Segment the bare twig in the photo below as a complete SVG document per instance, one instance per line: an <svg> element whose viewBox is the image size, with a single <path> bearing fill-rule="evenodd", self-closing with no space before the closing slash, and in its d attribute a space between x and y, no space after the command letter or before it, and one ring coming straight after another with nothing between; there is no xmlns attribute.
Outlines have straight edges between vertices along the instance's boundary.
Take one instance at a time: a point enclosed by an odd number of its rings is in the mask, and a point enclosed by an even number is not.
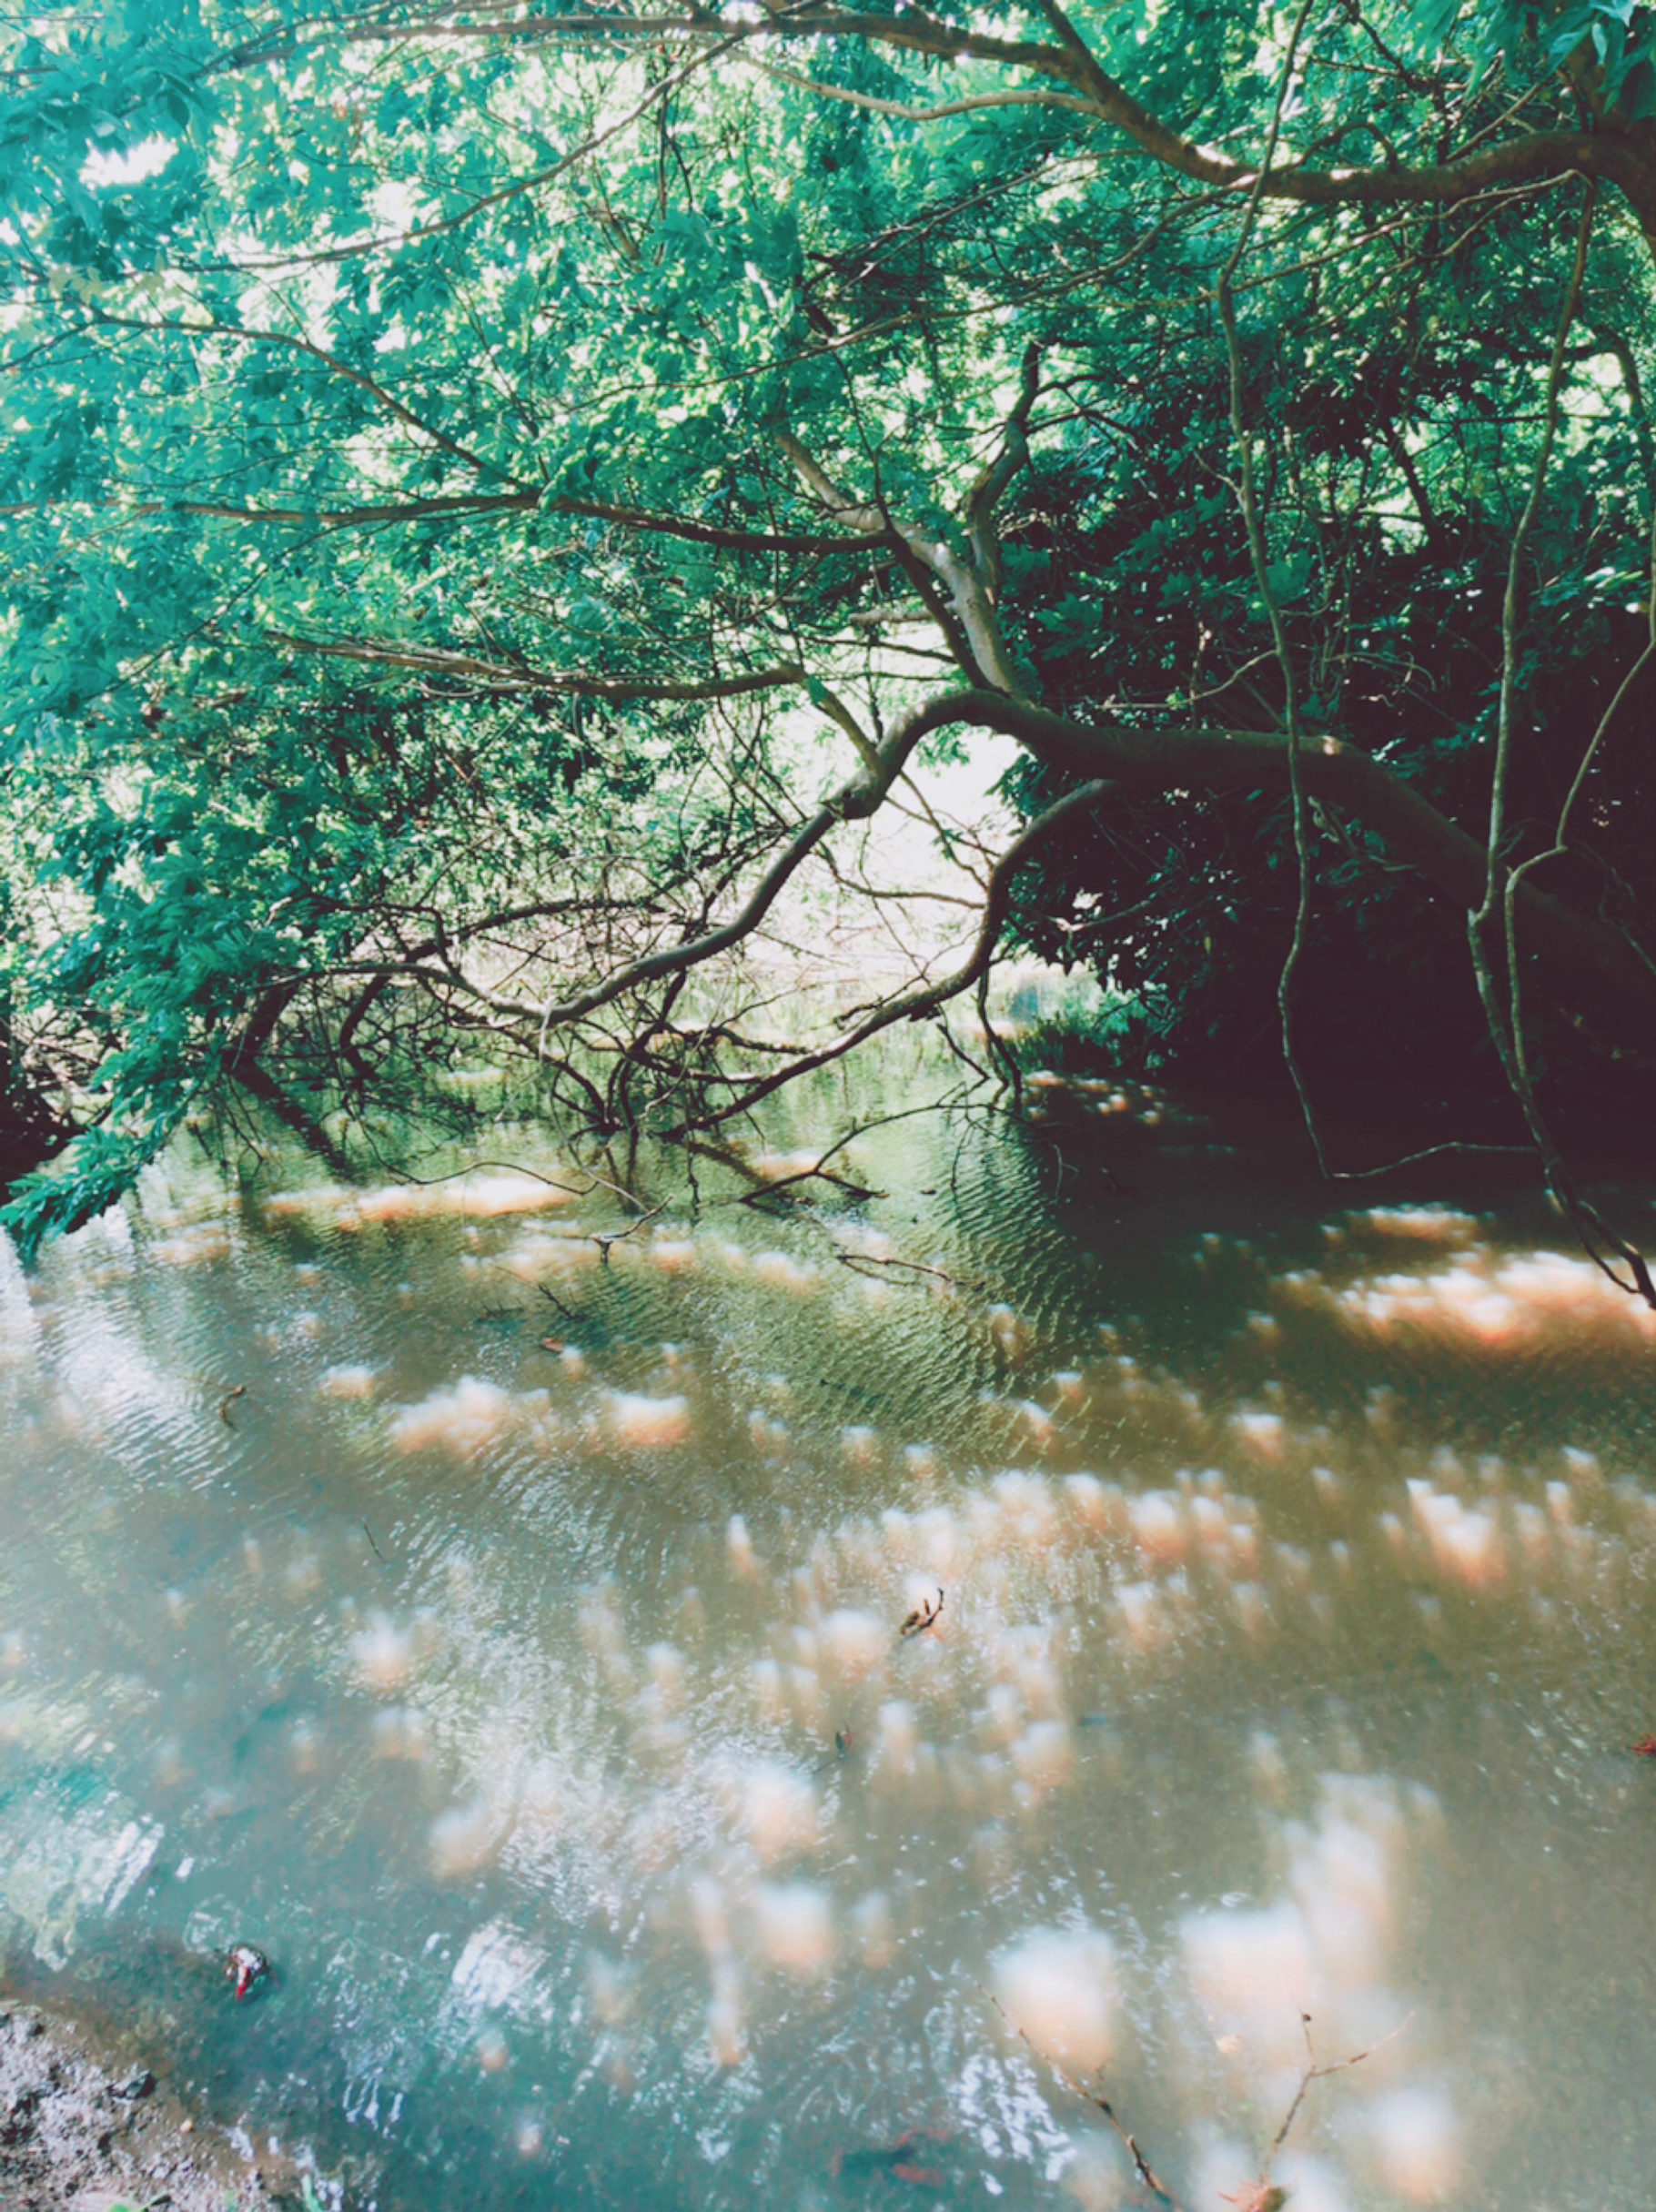
<svg viewBox="0 0 1656 2212"><path fill-rule="evenodd" d="M424 1178L405 1173L399 1180L416 1187L434 1187L485 1168L513 1173L576 1198L589 1197L594 1189L604 1189L643 1213L646 1203L624 1186L585 1167L579 1171L588 1178L584 1186L579 1187L515 1162L491 1158L477 1158L465 1167ZM647 1210L652 1213L662 1210L661 1205Z"/></svg>
<svg viewBox="0 0 1656 2212"><path fill-rule="evenodd" d="M1255 482L1252 431L1245 415L1242 361L1233 291L1234 278L1252 239L1261 198L1275 158L1300 39L1313 0L1302 0L1291 27L1280 73L1263 161L1253 181L1240 232L1218 279L1216 297L1227 351L1231 429L1238 456L1237 491L1257 588L1265 605L1284 689L1283 724L1287 741L1290 813L1298 873L1298 892L1293 934L1277 979L1277 1003L1284 1055L1319 1168L1327 1175L1325 1150L1313 1104L1296 1053L1292 1013L1293 984L1305 947L1310 912L1311 884L1310 846L1295 667L1278 601L1271 583L1266 529Z"/></svg>
<svg viewBox="0 0 1656 2212"><path fill-rule="evenodd" d="M1557 430L1569 337L1579 305L1596 205L1597 185L1589 180L1583 197L1574 261L1553 344L1547 382L1543 427L1526 503L1513 535L1503 601L1501 673L1483 898L1467 916L1468 945L1489 1035L1539 1153L1550 1188L1594 1266L1618 1288L1656 1311L1656 1284L1642 1251L1616 1229L1580 1189L1542 1112L1530 1068L1524 1029L1516 935L1517 898L1525 871L1509 869L1504 859L1507 791L1518 677L1518 641L1523 556L1545 485ZM1648 646L1616 693L1595 732L1564 803L1552 851L1562 851L1578 793L1607 723L1651 649ZM1499 909L1504 914L1505 949L1510 966L1508 1005L1500 1006L1483 934ZM1618 1258L1628 1269L1625 1278L1614 1264Z"/></svg>
<svg viewBox="0 0 1656 2212"><path fill-rule="evenodd" d="M765 1198L803 1182L820 1179L859 1199L880 1197L888 1195L825 1171L827 1162L846 1148L871 1126L854 1121L851 1127L809 1167L775 1178L765 1177L760 1186L743 1195L739 1203L752 1205L761 1204Z"/></svg>
<svg viewBox="0 0 1656 2212"><path fill-rule="evenodd" d="M898 1258L882 1258L863 1254L839 1254L838 1263L853 1272L871 1276L871 1279L883 1279L872 1274L873 1270L884 1268L904 1269L915 1275L933 1278L954 1288L975 1293L984 1290L985 1282L964 1283L944 1269Z"/></svg>
<svg viewBox="0 0 1656 2212"><path fill-rule="evenodd" d="M590 1241L599 1247L601 1264L608 1266L612 1246L632 1236L641 1228L665 1210L668 1201L664 1200L633 1220L623 1228L615 1231L592 1233L583 1241Z"/></svg>
<svg viewBox="0 0 1656 2212"><path fill-rule="evenodd" d="M840 1039L750 1085L737 1102L706 1117L705 1127L752 1107L763 1097L812 1068L831 1063L884 1029L900 1022L925 1019L949 999L977 984L985 1029L1015 1091L1020 1076L1007 1050L988 1026L983 989L1009 909L1013 882L1035 848L1071 815L1089 811L1111 788L1106 780L1092 779L1070 791L1029 823L994 866L976 942L965 965L936 984L925 984L882 1004Z"/></svg>
<svg viewBox="0 0 1656 2212"><path fill-rule="evenodd" d="M1333 2063L1318 2065L1311 2038L1311 2015L1301 2013L1301 2022L1306 2044L1308 2063L1293 2098L1265 2157L1262 2171L1262 2179L1284 2145L1309 2088L1318 2081L1354 2067L1404 2033L1414 2017L1412 2011L1398 2025L1362 2051Z"/></svg>
<svg viewBox="0 0 1656 2212"><path fill-rule="evenodd" d="M1413 2018L1412 2012L1393 2029L1363 2050L1338 2061L1318 2064L1311 2039L1311 2015L1300 2014L1308 2060L1289 2106L1265 2154L1258 2177L1226 2200L1245 2212L1280 2212L1288 2193L1269 2179L1271 2167L1283 2148L1309 2091L1316 2083L1358 2066L1406 2031ZM1078 2081L1045 2052L1007 2012L991 1989L984 1991L1009 2027L1075 2093L1102 2113L1125 2146L1143 2186L1172 2212L1181 2212L1178 2199L1151 2167L1136 2137L1129 2132L1111 2102L1100 2092Z"/></svg>
<svg viewBox="0 0 1656 2212"><path fill-rule="evenodd" d="M1025 2030L1007 2012L991 1989L984 1992L1012 2032L1075 2094L1102 2113L1128 2152L1140 2182L1170 2212L1182 2212L1178 2198L1158 2177L1135 2136L1130 2133L1107 2097L1076 2080L1036 2045Z"/></svg>

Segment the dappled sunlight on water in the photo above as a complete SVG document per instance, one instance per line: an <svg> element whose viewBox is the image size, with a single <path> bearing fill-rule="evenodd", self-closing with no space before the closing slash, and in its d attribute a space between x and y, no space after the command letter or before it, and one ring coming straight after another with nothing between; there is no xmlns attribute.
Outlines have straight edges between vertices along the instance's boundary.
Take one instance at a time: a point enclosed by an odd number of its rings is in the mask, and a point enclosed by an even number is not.
<svg viewBox="0 0 1656 2212"><path fill-rule="evenodd" d="M1656 1767L1629 1752L1656 1723L1650 1320L1530 1218L1420 1202L1351 1211L1193 1153L1176 1123L1130 1189L1011 1135L923 1122L864 1138L835 1164L884 1195L738 1204L742 1185L667 1167L651 1221L542 1160L565 1190L500 1168L413 1190L290 1187L243 1207L177 1191L81 1234L31 1280L0 1259L0 1934L10 1975L175 2053L177 2077L272 2153L347 2174L364 2204L833 2205L919 2201L1111 2207L1138 2200L1127 2153L1077 2085L1098 2083L1185 2202L1215 2212L1256 2173L1308 2062L1368 2057L1315 2086L1277 2170L1304 2212L1434 2204L1642 2204L1645 2157L1632 2106L1656 2056L1647 1981ZM273 1985L238 2006L211 1954L242 1938L271 1954ZM779 1148L759 1174L794 1176L815 1156Z"/></svg>

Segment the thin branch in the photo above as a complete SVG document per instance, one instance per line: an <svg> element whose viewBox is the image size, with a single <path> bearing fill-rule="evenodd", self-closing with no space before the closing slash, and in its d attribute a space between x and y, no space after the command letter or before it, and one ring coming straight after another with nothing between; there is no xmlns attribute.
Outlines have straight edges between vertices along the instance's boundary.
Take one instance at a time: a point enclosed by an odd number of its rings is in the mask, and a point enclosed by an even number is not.
<svg viewBox="0 0 1656 2212"><path fill-rule="evenodd" d="M1126 2147L1141 2183L1170 2212L1181 2212L1179 2200L1157 2176L1133 2134L1128 2129L1107 2097L1076 2080L1035 2044L1025 2029L1008 2014L992 1990L984 1990L1007 2026L1077 2096L1101 2112Z"/></svg>
<svg viewBox="0 0 1656 2212"><path fill-rule="evenodd" d="M611 1250L615 1244L624 1241L665 1210L669 1201L663 1200L640 1216L621 1230L593 1233L581 1241L591 1242L598 1247L601 1265L608 1267L610 1261Z"/></svg>
<svg viewBox="0 0 1656 2212"><path fill-rule="evenodd" d="M147 498L103 508L124 519L141 520L162 514L187 515L251 525L336 530L538 510L601 522L644 534L657 534L732 551L818 555L867 554L871 547L868 539L827 536L815 533L745 530L687 517L611 503L551 495L530 487L510 492L448 494L330 508L256 507L222 502ZM49 513L70 502L46 500L0 505L0 519Z"/></svg>
<svg viewBox="0 0 1656 2212"><path fill-rule="evenodd" d="M677 90L692 76L742 43L746 33L740 32L699 51L676 71L651 86L646 96L614 122L593 131L570 152L545 167L478 198L454 215L412 227L404 232L370 236L301 255L237 261L230 265L239 271L333 264L364 255L417 245L462 227L491 208L548 185L611 142ZM463 26L444 25L450 35Z"/></svg>
<svg viewBox="0 0 1656 2212"><path fill-rule="evenodd" d="M640 701L706 701L736 697L804 682L805 671L795 663L736 676L684 681L667 679L612 679L539 669L512 662L489 662L470 654L415 646L401 647L368 641L322 640L278 631L266 632L270 642L288 650L483 682L495 692L552 692L622 703Z"/></svg>
<svg viewBox="0 0 1656 2212"><path fill-rule="evenodd" d="M638 958L576 996L546 1004L540 1017L541 1045L550 1028L573 1022L641 985L704 963L752 934L795 872L840 822L868 818L877 810L910 754L924 735L952 719L952 701L932 702L899 724L878 750L877 764L863 768L797 830L737 914L727 922L680 945L661 948Z"/></svg>
<svg viewBox="0 0 1656 2212"><path fill-rule="evenodd" d="M609 522L621 528L672 536L724 550L832 554L863 553L870 550L867 537L833 537L812 533L765 532L733 529L706 521L605 502L556 495L543 501L548 511Z"/></svg>
<svg viewBox="0 0 1656 2212"><path fill-rule="evenodd" d="M289 334L232 323L210 317L195 319L116 316L95 305L87 311L97 326L154 335L195 338L217 336L242 344L269 346L301 355L366 392L399 422L480 474L496 477L525 489L510 470L479 454L406 406L375 379L310 340Z"/></svg>
<svg viewBox="0 0 1656 2212"><path fill-rule="evenodd" d="M1580 300L1596 202L1596 187L1590 181L1584 193L1573 265L1553 344L1546 388L1544 423L1526 503L1513 536L1502 610L1502 651L1496 757L1492 777L1484 892L1480 904L1467 914L1468 938L1475 978L1492 1044L1540 1156L1550 1189L1568 1217L1590 1260L1613 1285L1656 1310L1656 1285L1642 1252L1619 1233L1579 1189L1541 1110L1529 1061L1516 954L1518 891L1501 854L1517 681L1520 603L1523 554L1544 488L1557 429L1569 336ZM1499 904L1503 908L1510 969L1508 1006L1500 1007L1482 934ZM1565 824L1586 766L1585 763L1565 802ZM1607 1250L1628 1268L1626 1279L1605 1255Z"/></svg>
<svg viewBox="0 0 1656 2212"><path fill-rule="evenodd" d="M1011 91L971 96L924 107L883 98L828 84L777 64L762 61L745 53L742 58L752 67L771 77L822 97L847 104L874 114L916 123L927 123L968 114L1020 106L1033 106L1070 110L1096 117L1094 104L1081 96L1042 90Z"/></svg>
<svg viewBox="0 0 1656 2212"><path fill-rule="evenodd" d="M955 1289L963 1289L970 1293L980 1293L985 1287L985 1280L966 1283L942 1268L894 1257L884 1258L860 1253L843 1253L836 1256L838 1263L853 1272L869 1276L871 1279L884 1279L872 1271L882 1268L899 1268L914 1275L934 1278Z"/></svg>
<svg viewBox="0 0 1656 2212"><path fill-rule="evenodd" d="M1253 235L1264 187L1275 157L1300 39L1314 0L1303 0L1292 23L1279 76L1264 158L1250 194L1240 232L1217 282L1217 301L1227 351L1230 423L1240 462L1237 490L1257 585L1267 610L1276 657L1282 676L1291 824L1297 861L1298 891L1292 939L1278 975L1277 998L1284 1055L1320 1172L1328 1174L1326 1153L1314 1107L1295 1048L1292 1005L1294 979L1304 950L1309 919L1312 878L1296 672L1280 607L1270 580L1268 549L1254 475L1253 433L1245 415L1242 361L1232 284Z"/></svg>
<svg viewBox="0 0 1656 2212"><path fill-rule="evenodd" d="M1596 200L1596 190L1590 183L1584 196L1572 268L1552 347L1545 391L1542 430L1527 500L1511 540L1501 615L1502 652L1495 759L1491 782L1484 897L1472 920L1480 931L1494 913L1501 884L1507 787L1518 677L1518 633L1523 558L1544 488L1556 435L1569 336L1579 305Z"/></svg>
<svg viewBox="0 0 1656 2212"><path fill-rule="evenodd" d="M740 1099L699 1126L709 1126L758 1104L762 1099L814 1068L833 1063L894 1024L927 1018L949 999L972 987L987 975L1006 918L1014 879L1033 853L1064 821L1094 806L1111 788L1106 780L1095 780L1069 792L1028 823L992 872L976 944L964 965L938 983L923 985L877 1008L840 1039L750 1085Z"/></svg>

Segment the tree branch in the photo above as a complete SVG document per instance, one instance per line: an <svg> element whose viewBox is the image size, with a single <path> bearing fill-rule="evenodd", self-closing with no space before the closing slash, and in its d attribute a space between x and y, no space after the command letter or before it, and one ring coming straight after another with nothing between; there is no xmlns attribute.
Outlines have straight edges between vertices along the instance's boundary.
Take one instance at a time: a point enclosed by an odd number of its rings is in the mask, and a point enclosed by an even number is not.
<svg viewBox="0 0 1656 2212"><path fill-rule="evenodd" d="M1091 810L1112 787L1107 780L1096 779L1073 789L1031 821L997 862L990 876L978 934L967 962L943 981L921 985L875 1008L865 1020L838 1040L746 1086L737 1101L695 1126L705 1127L748 1111L772 1093L813 1070L842 1057L896 1023L924 1019L988 975L1008 913L1014 879L1030 857L1055 830L1073 815Z"/></svg>
<svg viewBox="0 0 1656 2212"><path fill-rule="evenodd" d="M871 549L868 539L739 530L699 520L613 503L554 496L529 488L510 492L446 494L331 508L259 507L185 500L144 499L113 510L124 518L145 519L161 514L188 515L246 524L332 530L539 510L741 552L821 555L864 554ZM0 506L3 518L50 512L69 502L47 500Z"/></svg>
<svg viewBox="0 0 1656 2212"><path fill-rule="evenodd" d="M960 98L924 107L882 98L819 81L783 66L763 62L750 55L742 57L752 66L772 78L820 96L895 119L924 123L1009 106L1030 106L1060 108L1093 115L1092 104L1077 96L1042 90L1009 91Z"/></svg>
<svg viewBox="0 0 1656 2212"><path fill-rule="evenodd" d="M875 762L849 781L798 828L738 913L727 922L678 946L663 947L630 963L601 982L566 1000L548 1002L540 1018L542 1043L549 1029L576 1021L639 985L704 963L752 934L795 872L839 823L868 818L878 809L914 749L929 732L960 717L952 712L953 701L947 698L929 703L901 722L879 747Z"/></svg>
<svg viewBox="0 0 1656 2212"><path fill-rule="evenodd" d="M1039 348L1032 342L1026 348L1022 363L1019 395L1003 429L1001 451L985 469L968 496L965 511L966 529L979 576L992 601L998 601L1001 580L1000 552L993 520L995 508L1015 476L1029 464L1028 419L1039 389Z"/></svg>
<svg viewBox="0 0 1656 2212"><path fill-rule="evenodd" d="M983 573L974 561L962 561L944 540L933 538L892 513L882 501L859 501L841 488L795 437L784 431L778 441L810 493L839 519L887 544L939 627L959 668L971 680L1019 695L1023 689L1012 666L995 612L993 571ZM1022 392L1006 427L1007 449L974 487L968 512L975 509L985 525L999 490L1027 457L1025 421L1034 399L1038 357L1032 348L1025 360Z"/></svg>
<svg viewBox="0 0 1656 2212"><path fill-rule="evenodd" d="M1201 184L1244 190L1256 184L1259 172L1172 129L1106 73L1063 11L1043 5L1043 12L1058 28L1057 45L1001 38L944 22L917 6L893 15L810 5L784 6L764 0L766 17L744 26L746 36L853 37L942 61L985 60L1039 76L1065 86L1099 118L1121 130L1159 165ZM1291 166L1266 171L1262 189L1267 197L1313 205L1450 205L1498 187L1572 173L1615 182L1625 191L1656 244L1656 133L1604 116L1594 130L1535 132L1432 164L1316 170ZM690 13L634 18L617 14L530 16L490 25L445 26L446 34L531 39L712 35L708 18Z"/></svg>
<svg viewBox="0 0 1656 2212"><path fill-rule="evenodd" d="M495 692L547 692L624 703L639 701L702 701L732 698L804 682L805 670L793 663L731 677L681 681L666 679L611 679L538 669L514 661L490 662L466 653L366 641L316 639L273 630L266 633L269 642L288 650L481 682Z"/></svg>
<svg viewBox="0 0 1656 2212"><path fill-rule="evenodd" d="M480 474L495 477L527 490L508 470L477 453L412 410L372 378L310 340L283 332L248 327L209 317L199 319L118 316L95 306L88 310L93 321L101 327L160 336L219 337L242 344L267 345L308 358L367 393L397 420Z"/></svg>
<svg viewBox="0 0 1656 2212"><path fill-rule="evenodd" d="M1189 726L1147 732L1116 724L1085 724L998 692L973 688L940 698L927 710L932 728L962 723L1013 736L1046 765L1082 779L1102 775L1143 790L1287 790L1288 767L1287 742L1276 732ZM1656 1066L1656 977L1618 933L1526 882L1516 897L1527 961L1559 1006L1610 1049L1643 1065ZM1323 734L1302 741L1301 767L1307 795L1361 818L1437 892L1464 913L1483 895L1486 848L1379 761L1333 735Z"/></svg>
<svg viewBox="0 0 1656 2212"><path fill-rule="evenodd" d="M1061 9L1042 3L1042 11L1057 29L1057 44L1004 38L950 24L915 5L894 14L762 0L763 16L738 25L693 8L645 15L605 11L520 15L483 7L461 23L446 8L409 14L394 22L357 19L341 24L313 18L272 38L245 42L203 65L201 77L269 64L317 45L401 43L414 38L520 45L589 39L604 42L682 36L727 48L740 41L773 37L855 38L942 61L982 60L1033 74L1066 87L1083 108L1119 129L1159 165L1201 184L1224 188L1250 188L1259 172L1174 130L1106 73ZM1450 205L1502 186L1569 173L1615 182L1625 192L1656 247L1656 131L1609 114L1591 130L1536 131L1426 166L1268 169L1261 187L1267 197L1314 205Z"/></svg>

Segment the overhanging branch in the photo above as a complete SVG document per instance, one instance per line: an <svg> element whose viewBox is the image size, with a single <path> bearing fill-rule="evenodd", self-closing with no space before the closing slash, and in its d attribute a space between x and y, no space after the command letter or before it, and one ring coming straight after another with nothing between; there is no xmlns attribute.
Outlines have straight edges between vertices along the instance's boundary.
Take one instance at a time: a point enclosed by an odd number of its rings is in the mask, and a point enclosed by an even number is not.
<svg viewBox="0 0 1656 2212"><path fill-rule="evenodd" d="M615 679L540 669L514 661L490 661L462 652L362 640L323 640L275 630L266 634L269 642L288 650L414 672L486 687L491 692L546 692L624 703L647 701L686 702L728 699L804 682L805 670L793 662L728 677L685 680L637 678Z"/></svg>
<svg viewBox="0 0 1656 2212"><path fill-rule="evenodd" d="M1117 128L1162 167L1205 186L1247 190L1258 181L1257 170L1175 130L1105 71L1090 47L1059 8L1042 9L1057 32L1057 44L1004 38L947 22L914 5L893 14L762 0L766 12L736 33L744 39L813 37L853 39L941 61L986 61L1065 86L1085 110ZM1656 130L1611 114L1599 116L1593 130L1537 130L1429 164L1311 169L1291 163L1269 169L1261 187L1266 197L1312 205L1451 205L1497 187L1572 174L1619 184L1634 206L1648 235L1656 239ZM499 18L459 25L434 15L424 25L347 29L345 37L402 38L419 26L432 35L520 42L678 36L729 40L733 25L692 10L642 15L592 12Z"/></svg>
<svg viewBox="0 0 1656 2212"><path fill-rule="evenodd" d="M1287 791L1290 762L1286 739L1269 732L1190 727L1146 732L1111 724L1085 724L999 692L973 689L932 702L933 728L964 723L1012 736L1045 764L1080 778L1105 777L1143 790L1210 789ZM1526 882L1516 894L1524 959L1557 1006L1616 1055L1656 1066L1656 977L1620 934ZM1484 892L1487 850L1379 761L1331 735L1304 738L1299 757L1306 793L1358 817L1460 913L1477 905Z"/></svg>
<svg viewBox="0 0 1656 2212"><path fill-rule="evenodd" d="M540 1019L542 1039L550 1028L573 1023L640 985L700 965L742 941L755 930L797 870L839 823L869 818L878 809L917 744L929 732L962 717L954 712L954 698L944 697L905 717L879 746L873 760L799 827L738 912L728 921L677 946L663 947L630 963L602 981L565 1000L549 1002Z"/></svg>
<svg viewBox="0 0 1656 2212"><path fill-rule="evenodd" d="M1033 854L1058 827L1075 815L1091 811L1112 787L1107 780L1095 779L1070 791L1033 819L1001 857L991 873L978 931L971 954L962 966L939 982L922 985L872 1009L864 1020L837 1040L743 1087L737 1100L693 1126L706 1127L746 1112L773 1092L814 1069L839 1059L900 1022L923 1020L987 976L1008 914L1014 880Z"/></svg>

